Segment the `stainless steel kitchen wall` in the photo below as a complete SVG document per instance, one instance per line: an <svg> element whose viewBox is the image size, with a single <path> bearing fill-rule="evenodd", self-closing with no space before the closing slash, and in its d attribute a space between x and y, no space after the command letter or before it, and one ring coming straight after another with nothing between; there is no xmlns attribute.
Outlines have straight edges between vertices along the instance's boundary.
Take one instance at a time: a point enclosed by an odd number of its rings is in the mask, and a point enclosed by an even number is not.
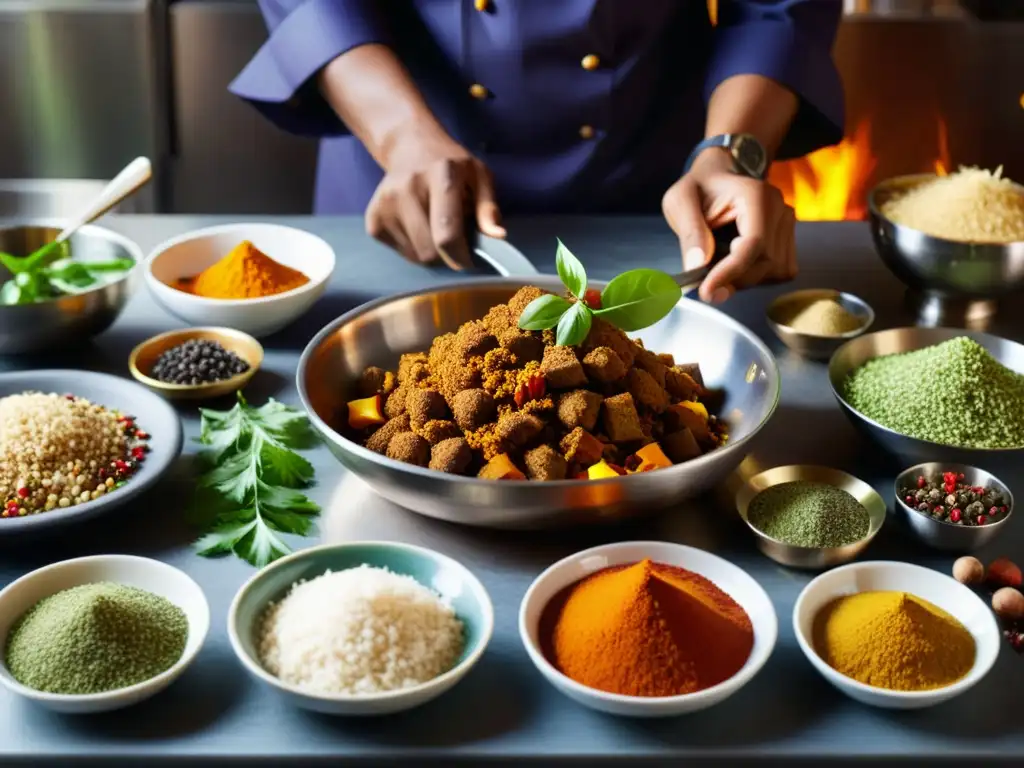
<svg viewBox="0 0 1024 768"><path fill-rule="evenodd" d="M159 163L166 144L166 100L160 89L159 5L151 0L0 0L0 214L61 214L80 197L84 181L109 179L136 155L147 155ZM134 209L151 210L158 206L159 187L153 184L132 202ZM22 180L48 179L47 183L23 184Z"/></svg>

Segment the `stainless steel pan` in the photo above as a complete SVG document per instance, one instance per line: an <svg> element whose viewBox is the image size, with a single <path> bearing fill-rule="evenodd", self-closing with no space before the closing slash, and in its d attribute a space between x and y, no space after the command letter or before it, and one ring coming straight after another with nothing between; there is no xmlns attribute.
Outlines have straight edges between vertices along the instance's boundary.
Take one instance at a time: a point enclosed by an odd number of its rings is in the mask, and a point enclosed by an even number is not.
<svg viewBox="0 0 1024 768"><path fill-rule="evenodd" d="M434 336L455 330L464 322L482 317L491 306L506 301L519 287L530 284L553 290L562 289L557 277L539 275L529 261L508 243L481 237L474 248L480 259L492 265L503 277L485 278L385 298L362 305L329 324L314 337L301 355L296 382L304 406L335 457L386 499L421 514L457 523L498 528L538 528L600 521L654 512L702 493L722 481L750 451L751 443L773 414L779 399L779 373L771 352L756 335L715 308L684 298L662 322L639 333L649 349L673 353L679 362L699 362L707 385L726 392L721 415L731 426L727 445L695 460L663 470L601 481L571 480L555 482L497 482L444 474L388 459L346 439L331 426L344 416L352 385L367 365L394 368L400 353L429 349ZM694 283L694 272L678 278L686 284Z"/></svg>

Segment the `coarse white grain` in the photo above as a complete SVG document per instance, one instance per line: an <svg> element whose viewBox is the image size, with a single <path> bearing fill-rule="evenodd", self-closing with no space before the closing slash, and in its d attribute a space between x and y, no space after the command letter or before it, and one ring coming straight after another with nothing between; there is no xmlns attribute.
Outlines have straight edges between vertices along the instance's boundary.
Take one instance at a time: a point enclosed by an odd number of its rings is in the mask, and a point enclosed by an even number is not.
<svg viewBox="0 0 1024 768"><path fill-rule="evenodd" d="M308 581L296 583L285 598L269 606L261 623L258 652L263 666L282 681L308 691L327 694L365 695L412 687L428 681L451 669L464 647L463 626L448 601L410 577L367 565L325 574Z"/></svg>

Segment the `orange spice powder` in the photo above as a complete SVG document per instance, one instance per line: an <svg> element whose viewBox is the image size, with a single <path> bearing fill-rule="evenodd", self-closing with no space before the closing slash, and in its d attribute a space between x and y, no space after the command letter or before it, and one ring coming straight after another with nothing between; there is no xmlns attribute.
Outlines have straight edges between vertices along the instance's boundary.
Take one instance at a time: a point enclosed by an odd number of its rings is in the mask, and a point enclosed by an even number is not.
<svg viewBox="0 0 1024 768"><path fill-rule="evenodd" d="M279 263L259 250L249 241L243 241L224 257L196 276L179 280L175 288L203 297L221 299L242 299L266 297L295 289L309 282L309 278L303 273Z"/></svg>

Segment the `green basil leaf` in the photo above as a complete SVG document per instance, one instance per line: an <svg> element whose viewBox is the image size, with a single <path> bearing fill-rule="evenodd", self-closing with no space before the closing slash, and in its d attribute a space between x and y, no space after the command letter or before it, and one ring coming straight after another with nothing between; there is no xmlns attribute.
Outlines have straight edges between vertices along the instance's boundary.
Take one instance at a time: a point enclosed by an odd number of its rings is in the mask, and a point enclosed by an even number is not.
<svg viewBox="0 0 1024 768"><path fill-rule="evenodd" d="M70 258L70 246L67 240L60 243L53 241L38 249L23 260L22 265L22 271L30 271L44 267L60 260Z"/></svg>
<svg viewBox="0 0 1024 768"><path fill-rule="evenodd" d="M131 270L135 265L135 261L131 259L116 259L105 261L79 262L90 272L122 272Z"/></svg>
<svg viewBox="0 0 1024 768"><path fill-rule="evenodd" d="M682 296L682 289L669 274L654 269L636 269L618 275L606 286L601 296L601 309L594 313L626 332L641 330L656 323L668 314Z"/></svg>
<svg viewBox="0 0 1024 768"><path fill-rule="evenodd" d="M0 262L12 275L16 275L25 270L23 265L24 259L6 253L0 252Z"/></svg>
<svg viewBox="0 0 1024 768"><path fill-rule="evenodd" d="M583 299L587 286L587 275L582 264L559 239L556 252L556 266L559 277L568 290L578 299Z"/></svg>
<svg viewBox="0 0 1024 768"><path fill-rule="evenodd" d="M12 305L16 305L20 303L21 294L21 290L14 280L8 280L0 288L0 304L8 306Z"/></svg>
<svg viewBox="0 0 1024 768"><path fill-rule="evenodd" d="M586 338L590 330L592 322L592 312L583 302L576 302L571 309L563 314L558 323L556 333L556 344L562 346L574 346L582 343Z"/></svg>
<svg viewBox="0 0 1024 768"><path fill-rule="evenodd" d="M558 324L560 319L573 305L564 298L550 294L545 294L533 300L525 307L517 323L521 329L535 331L553 328Z"/></svg>
<svg viewBox="0 0 1024 768"><path fill-rule="evenodd" d="M63 261L42 270L43 274L50 279L82 288L91 286L97 281L87 267L81 263L70 261Z"/></svg>

